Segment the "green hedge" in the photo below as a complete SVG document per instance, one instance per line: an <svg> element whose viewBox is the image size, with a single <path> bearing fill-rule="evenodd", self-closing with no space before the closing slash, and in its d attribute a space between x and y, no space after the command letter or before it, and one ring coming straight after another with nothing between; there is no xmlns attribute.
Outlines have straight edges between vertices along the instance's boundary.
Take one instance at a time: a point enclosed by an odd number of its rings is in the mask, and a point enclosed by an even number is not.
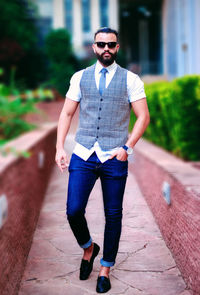
<svg viewBox="0 0 200 295"><path fill-rule="evenodd" d="M144 135L148 139L158 145L161 146L186 160L196 161L200 159L200 76L192 75L176 79L171 82L157 82L145 86L145 90L147 98L150 113L151 121Z"/></svg>
<svg viewBox="0 0 200 295"><path fill-rule="evenodd" d="M41 111L36 108L35 104L41 101L53 99L53 95L52 90L39 88L33 91L27 90L24 94L20 94L20 92L16 89L11 88L5 85L0 83L0 145L2 145L9 140L18 136L19 135L36 127L35 125L31 124L25 120L24 115L31 113L41 113Z"/></svg>

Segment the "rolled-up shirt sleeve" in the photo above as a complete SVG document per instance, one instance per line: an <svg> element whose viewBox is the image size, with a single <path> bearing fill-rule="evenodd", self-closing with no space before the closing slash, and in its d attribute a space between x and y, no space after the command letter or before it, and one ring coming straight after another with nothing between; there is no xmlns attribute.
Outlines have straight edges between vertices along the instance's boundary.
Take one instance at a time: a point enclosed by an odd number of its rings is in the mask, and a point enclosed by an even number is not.
<svg viewBox="0 0 200 295"><path fill-rule="evenodd" d="M138 100L146 97L145 91L144 89L144 85L143 81L139 78L139 76L129 71L127 74L127 87L128 95L130 103L131 103Z"/></svg>
<svg viewBox="0 0 200 295"><path fill-rule="evenodd" d="M75 101L79 102L81 98L80 81L82 77L83 71L85 70L83 70L76 72L71 78L70 82L70 86L66 94L66 98L68 98Z"/></svg>

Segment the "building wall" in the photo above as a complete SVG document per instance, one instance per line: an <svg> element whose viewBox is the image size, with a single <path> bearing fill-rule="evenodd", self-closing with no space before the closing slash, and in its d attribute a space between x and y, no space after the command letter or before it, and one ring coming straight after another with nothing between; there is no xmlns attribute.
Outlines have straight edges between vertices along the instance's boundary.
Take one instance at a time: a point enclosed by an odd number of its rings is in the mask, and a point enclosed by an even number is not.
<svg viewBox="0 0 200 295"><path fill-rule="evenodd" d="M198 33L198 29L200 26L200 21L198 16L200 11L200 0L163 0L163 38L164 60L164 72L169 78L173 78L178 76L182 76L188 74L200 74L200 63L196 61L198 61L200 57L200 34Z"/></svg>
<svg viewBox="0 0 200 295"><path fill-rule="evenodd" d="M89 43L90 45L93 41L94 32L99 28L103 26L109 26L113 28L118 30L119 25L118 16L118 0L36 0L38 7L39 14L41 18L40 23L40 27L43 32L43 36L52 28L56 29L61 28L66 28L71 33L72 37L72 44L74 49L76 53L79 57L85 57L87 54L86 48ZM45 26L45 22L49 19L48 26Z"/></svg>

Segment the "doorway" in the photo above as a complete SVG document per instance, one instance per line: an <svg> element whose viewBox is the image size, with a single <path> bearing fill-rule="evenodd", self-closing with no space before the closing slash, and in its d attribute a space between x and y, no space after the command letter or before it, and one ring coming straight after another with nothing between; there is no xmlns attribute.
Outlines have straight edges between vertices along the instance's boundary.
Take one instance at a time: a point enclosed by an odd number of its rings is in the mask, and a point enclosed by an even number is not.
<svg viewBox="0 0 200 295"><path fill-rule="evenodd" d="M162 58L162 12L161 14L162 6L162 0L120 0L120 42L122 50L126 57L127 64L132 71L139 74L144 75L150 74L155 75L159 75L163 73Z"/></svg>

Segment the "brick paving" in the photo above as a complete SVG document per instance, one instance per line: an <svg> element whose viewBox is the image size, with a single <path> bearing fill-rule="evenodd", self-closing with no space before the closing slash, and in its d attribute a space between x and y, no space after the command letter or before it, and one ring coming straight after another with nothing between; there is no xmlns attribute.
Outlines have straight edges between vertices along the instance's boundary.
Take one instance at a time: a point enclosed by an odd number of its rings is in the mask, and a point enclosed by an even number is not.
<svg viewBox="0 0 200 295"><path fill-rule="evenodd" d="M101 248L100 252L94 263L93 271L87 281L79 281L79 268L82 255L82 250L79 248L66 220L65 209L68 175L68 171L62 174L55 165L48 187L29 255L20 290L18 295L83 295L96 294L96 281L102 255L103 244L104 220L103 206L100 183L98 180L89 199L86 215L93 240L99 244ZM111 270L110 276L112 288L107 294L132 295L191 295L192 293L187 289L184 281L169 250L166 246L160 232L132 173L129 172L124 200L123 221L123 226L119 250L115 266ZM73 149L74 143L72 134L70 134L65 146L67 151L71 153ZM133 159L130 159L131 165L133 165ZM71 130L75 130L74 125Z"/></svg>

